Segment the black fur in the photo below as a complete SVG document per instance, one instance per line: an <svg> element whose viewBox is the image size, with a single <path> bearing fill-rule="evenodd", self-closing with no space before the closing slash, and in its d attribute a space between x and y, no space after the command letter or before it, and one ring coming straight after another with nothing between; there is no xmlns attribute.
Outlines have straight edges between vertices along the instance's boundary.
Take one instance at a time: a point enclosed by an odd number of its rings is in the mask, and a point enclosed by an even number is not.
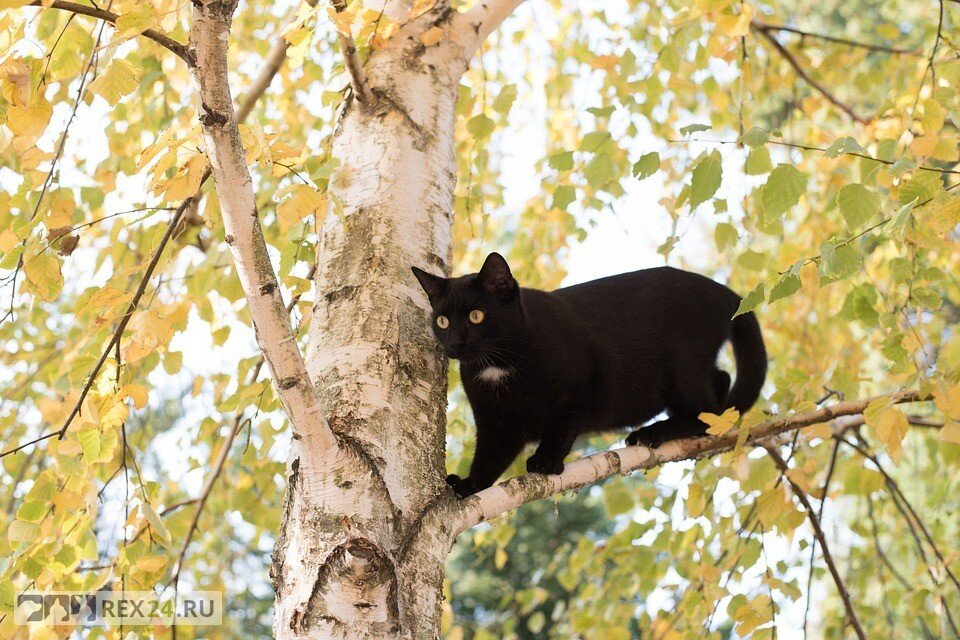
<svg viewBox="0 0 960 640"><path fill-rule="evenodd" d="M627 443L656 447L666 440L701 435L707 427L696 417L702 412L719 413L731 405L743 413L756 402L766 375L767 358L759 326L752 312L731 320L741 298L730 289L703 276L669 267L648 269L600 279L550 292L519 287L503 257L493 252L478 273L447 279L412 269L431 302L433 331L448 357L460 360L461 375L477 426L476 450L469 477L448 476L448 483L461 498L492 485L528 443L540 442L527 464L528 472L559 474L576 438L585 433L641 426L665 410L670 417L628 434ZM730 388L730 375L716 367L717 354L726 340L732 341L737 368L736 383ZM490 366L510 372L495 383L479 377ZM479 325L468 320L472 309L484 312ZM450 325L444 329L437 325L438 316L446 316Z"/></svg>

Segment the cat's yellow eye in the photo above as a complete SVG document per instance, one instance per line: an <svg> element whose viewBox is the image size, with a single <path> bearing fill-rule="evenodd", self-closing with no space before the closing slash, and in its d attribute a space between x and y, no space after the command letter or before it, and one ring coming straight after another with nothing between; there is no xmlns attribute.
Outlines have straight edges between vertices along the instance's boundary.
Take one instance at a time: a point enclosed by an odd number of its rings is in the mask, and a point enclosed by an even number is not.
<svg viewBox="0 0 960 640"><path fill-rule="evenodd" d="M468 316L470 322L474 324L480 324L484 320L485 314L480 310L471 310Z"/></svg>
<svg viewBox="0 0 960 640"><path fill-rule="evenodd" d="M442 315L438 315L436 319L437 326L441 329L447 329L449 326L449 321L447 317Z"/></svg>

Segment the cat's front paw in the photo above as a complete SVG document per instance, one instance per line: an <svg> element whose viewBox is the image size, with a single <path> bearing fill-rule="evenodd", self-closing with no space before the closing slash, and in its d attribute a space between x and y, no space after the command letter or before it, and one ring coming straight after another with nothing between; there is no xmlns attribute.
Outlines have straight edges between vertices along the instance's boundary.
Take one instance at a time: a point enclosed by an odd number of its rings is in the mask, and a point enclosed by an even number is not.
<svg viewBox="0 0 960 640"><path fill-rule="evenodd" d="M658 447L667 440L663 433L654 427L649 427L635 430L626 437L626 444L629 446L645 446L652 449Z"/></svg>
<svg viewBox="0 0 960 640"><path fill-rule="evenodd" d="M526 462L526 467L528 472L549 475L553 474L557 475L563 472L564 468L564 464L562 460L553 460L543 455L539 452L535 452Z"/></svg>
<svg viewBox="0 0 960 640"><path fill-rule="evenodd" d="M463 479L455 474L451 474L446 477L446 482L460 499L462 499L474 494L478 490L474 484L469 478Z"/></svg>

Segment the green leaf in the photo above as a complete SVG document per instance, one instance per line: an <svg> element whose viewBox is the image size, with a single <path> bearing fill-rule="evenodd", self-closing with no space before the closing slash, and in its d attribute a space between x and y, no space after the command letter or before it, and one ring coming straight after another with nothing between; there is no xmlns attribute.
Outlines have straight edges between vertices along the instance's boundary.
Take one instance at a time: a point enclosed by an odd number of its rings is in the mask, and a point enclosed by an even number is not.
<svg viewBox="0 0 960 640"><path fill-rule="evenodd" d="M467 131L476 138L481 139L487 138L495 129L495 122L489 117L484 114L480 114L471 118L467 124Z"/></svg>
<svg viewBox="0 0 960 640"><path fill-rule="evenodd" d="M494 101L492 107L496 112L504 115L508 113L517 96L517 84L506 84L501 90L497 97Z"/></svg>
<svg viewBox="0 0 960 640"><path fill-rule="evenodd" d="M554 190L553 199L551 207L564 210L576 199L576 190L574 186L570 185L560 185Z"/></svg>
<svg viewBox="0 0 960 640"><path fill-rule="evenodd" d="M101 448L101 434L98 428L94 427L84 429L77 434L84 455L89 462L93 462L99 457Z"/></svg>
<svg viewBox="0 0 960 640"><path fill-rule="evenodd" d="M820 255L819 270L821 285L849 277L859 270L861 262L860 255L847 243L836 244L832 240L820 245Z"/></svg>
<svg viewBox="0 0 960 640"><path fill-rule="evenodd" d="M736 312L733 317L739 316L754 310L765 300L765 285L762 281L742 299Z"/></svg>
<svg viewBox="0 0 960 640"><path fill-rule="evenodd" d="M937 194L941 187L942 181L939 173L928 171L918 171L908 182L902 185L899 190L899 203L904 204L915 201L921 204L931 199Z"/></svg>
<svg viewBox="0 0 960 640"><path fill-rule="evenodd" d="M771 173L762 189L762 200L765 212L770 216L776 216L781 215L797 204L806 187L807 179L801 172L791 165L781 164Z"/></svg>
<svg viewBox="0 0 960 640"><path fill-rule="evenodd" d="M693 170L691 182L690 205L692 210L712 197L718 189L721 183L722 177L721 156L716 150L702 157Z"/></svg>
<svg viewBox="0 0 960 640"><path fill-rule="evenodd" d="M566 171L573 168L573 152L571 151L554 154L548 157L548 165L558 171Z"/></svg>
<svg viewBox="0 0 960 640"><path fill-rule="evenodd" d="M769 132L766 130L759 127L753 127L743 135L742 140L744 143L751 147L759 147L767 143L769 139Z"/></svg>
<svg viewBox="0 0 960 640"><path fill-rule="evenodd" d="M917 168L917 163L909 157L904 156L900 158L892 165L891 165L887 171L891 177L897 178L910 171L912 171Z"/></svg>
<svg viewBox="0 0 960 640"><path fill-rule="evenodd" d="M697 124L693 124L682 127L678 131L683 135L688 135L699 132L710 130L711 127L709 125Z"/></svg>
<svg viewBox="0 0 960 640"><path fill-rule="evenodd" d="M589 185L595 189L600 188L612 181L616 176L616 171L612 160L608 154L597 154L584 168L583 174Z"/></svg>
<svg viewBox="0 0 960 640"><path fill-rule="evenodd" d="M642 156L633 166L633 174L639 181L651 176L659 170L661 164L661 160L658 152L650 152Z"/></svg>
<svg viewBox="0 0 960 640"><path fill-rule="evenodd" d="M23 503L16 512L16 519L24 522L35 523L40 522L51 506L41 502L29 501Z"/></svg>
<svg viewBox="0 0 960 640"><path fill-rule="evenodd" d="M732 225L728 223L719 223L714 230L714 238L718 252L722 252L728 248L735 245L739 238L736 228Z"/></svg>
<svg viewBox="0 0 960 640"><path fill-rule="evenodd" d="M620 479L614 479L604 485L603 491L604 497L604 503L607 513L611 517L625 513L634 508L634 496Z"/></svg>
<svg viewBox="0 0 960 640"><path fill-rule="evenodd" d="M894 240L903 241L912 211L916 203L916 199L902 206L896 214L887 225L890 235Z"/></svg>
<svg viewBox="0 0 960 640"><path fill-rule="evenodd" d="M579 148L580 151L595 153L611 139L610 133L606 131L595 131L586 134L581 141Z"/></svg>
<svg viewBox="0 0 960 640"><path fill-rule="evenodd" d="M604 107L591 107L587 109L588 112L595 116L599 118L605 118L610 116L615 110L615 105L609 105Z"/></svg>
<svg viewBox="0 0 960 640"><path fill-rule="evenodd" d="M826 158L835 158L842 154L854 152L859 153L866 154L867 152L854 138L848 136L835 140L825 151Z"/></svg>
<svg viewBox="0 0 960 640"><path fill-rule="evenodd" d="M881 199L877 193L862 184L848 184L840 189L837 199L839 207L848 227L853 230L872 218L880 211Z"/></svg>
<svg viewBox="0 0 960 640"><path fill-rule="evenodd" d="M737 262L738 266L751 271L761 271L766 263L766 254L751 250L747 250L737 258Z"/></svg>
<svg viewBox="0 0 960 640"><path fill-rule="evenodd" d="M791 270L781 276L771 290L768 303L773 303L780 299L793 295L801 290L802 282L798 275Z"/></svg>
<svg viewBox="0 0 960 640"><path fill-rule="evenodd" d="M762 175L768 173L773 169L769 151L766 147L759 147L751 150L746 159L744 167L744 172L748 175Z"/></svg>

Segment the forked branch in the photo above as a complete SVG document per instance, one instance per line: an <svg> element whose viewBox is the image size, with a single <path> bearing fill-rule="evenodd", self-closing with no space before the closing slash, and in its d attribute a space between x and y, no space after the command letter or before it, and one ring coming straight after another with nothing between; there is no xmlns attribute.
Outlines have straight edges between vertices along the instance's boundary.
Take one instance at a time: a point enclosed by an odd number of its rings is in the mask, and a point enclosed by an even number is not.
<svg viewBox="0 0 960 640"><path fill-rule="evenodd" d="M453 30L458 34L457 39L463 43L465 54L467 59L471 58L490 34L521 4L524 0L482 0L467 11L454 17L451 22Z"/></svg>
<svg viewBox="0 0 960 640"><path fill-rule="evenodd" d="M770 28L762 28L755 24L751 24L751 28L762 36L784 59L795 71L797 75L807 82L812 88L818 92L829 102L835 106L857 123L866 124L868 120L858 115L850 106L843 102L821 83L814 79L789 50L777 40Z"/></svg>

